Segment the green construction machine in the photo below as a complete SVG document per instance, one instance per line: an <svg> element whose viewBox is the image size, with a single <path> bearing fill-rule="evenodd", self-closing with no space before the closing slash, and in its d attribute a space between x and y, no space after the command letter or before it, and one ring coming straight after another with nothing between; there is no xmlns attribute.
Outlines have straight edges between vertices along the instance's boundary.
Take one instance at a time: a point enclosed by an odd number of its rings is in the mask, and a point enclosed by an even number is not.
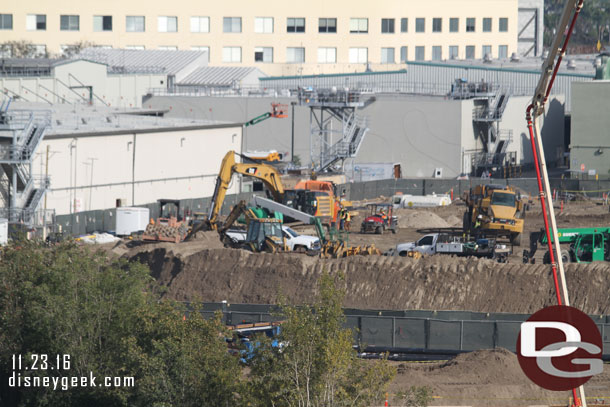
<svg viewBox="0 0 610 407"><path fill-rule="evenodd" d="M610 261L610 227L594 227L590 228L562 228L558 229L558 233L559 243L563 245L561 251L561 255L563 263L568 263L572 262L581 263L587 263L599 261ZM524 250L523 255L523 263L534 263L534 256L537 250L538 244L547 244L548 240L544 228L537 232L530 233L530 250ZM550 264L550 255L548 251L543 255L543 264Z"/></svg>

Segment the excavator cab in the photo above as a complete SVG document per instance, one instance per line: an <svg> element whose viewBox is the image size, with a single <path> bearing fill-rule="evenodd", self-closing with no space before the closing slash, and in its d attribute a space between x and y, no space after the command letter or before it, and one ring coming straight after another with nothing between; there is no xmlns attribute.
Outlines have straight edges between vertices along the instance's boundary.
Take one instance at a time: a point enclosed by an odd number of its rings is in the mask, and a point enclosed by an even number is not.
<svg viewBox="0 0 610 407"><path fill-rule="evenodd" d="M282 231L282 224L279 219L271 218L264 218L262 219L251 219L248 225L248 229L245 244L247 248L254 252L268 252L273 253L285 250L286 246Z"/></svg>

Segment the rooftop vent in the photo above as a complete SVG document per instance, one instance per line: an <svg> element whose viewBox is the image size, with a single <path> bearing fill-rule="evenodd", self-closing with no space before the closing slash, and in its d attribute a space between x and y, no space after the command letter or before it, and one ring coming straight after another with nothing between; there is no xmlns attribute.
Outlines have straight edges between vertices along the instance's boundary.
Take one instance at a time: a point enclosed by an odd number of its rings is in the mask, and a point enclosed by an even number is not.
<svg viewBox="0 0 610 407"><path fill-rule="evenodd" d="M576 68L576 64L574 60L572 59L568 60L567 69L571 70L575 70Z"/></svg>
<svg viewBox="0 0 610 407"><path fill-rule="evenodd" d="M518 53L513 52L511 55L510 60L510 62L520 62L520 57L516 54Z"/></svg>
<svg viewBox="0 0 610 407"><path fill-rule="evenodd" d="M491 63L492 61L491 55L488 53L487 52L484 56L483 61L485 63Z"/></svg>

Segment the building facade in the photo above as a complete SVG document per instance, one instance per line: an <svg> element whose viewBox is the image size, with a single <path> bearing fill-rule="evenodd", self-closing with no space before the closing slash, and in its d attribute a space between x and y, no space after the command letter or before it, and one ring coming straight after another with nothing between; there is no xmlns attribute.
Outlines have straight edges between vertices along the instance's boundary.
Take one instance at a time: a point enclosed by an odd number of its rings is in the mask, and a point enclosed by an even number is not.
<svg viewBox="0 0 610 407"><path fill-rule="evenodd" d="M570 162L569 166L575 177L584 175L601 179L610 179L610 137L608 129L610 128L610 119L607 102L610 97L610 80L597 80L592 82L574 84L572 96L572 108L570 142Z"/></svg>
<svg viewBox="0 0 610 407"><path fill-rule="evenodd" d="M242 66L256 66L269 75L290 75L363 71L368 67L375 70L394 70L406 60L428 60L506 58L518 50L519 0L432 0L423 2L392 0L383 0L379 3L338 1L326 2L319 0L295 3L235 1L227 3L202 3L191 0L176 3L136 0L125 2L110 0L104 2L59 0L55 2L5 0L0 7L2 42L27 40L41 53L58 54L71 45L82 42L113 48L203 50L208 51L210 65Z"/></svg>

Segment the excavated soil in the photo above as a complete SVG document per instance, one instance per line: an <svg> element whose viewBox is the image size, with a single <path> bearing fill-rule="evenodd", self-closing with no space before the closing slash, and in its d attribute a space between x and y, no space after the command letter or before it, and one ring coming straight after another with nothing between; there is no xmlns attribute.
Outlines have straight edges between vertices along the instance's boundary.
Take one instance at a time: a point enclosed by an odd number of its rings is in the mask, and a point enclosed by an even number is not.
<svg viewBox="0 0 610 407"><path fill-rule="evenodd" d="M201 300L208 302L260 303L269 304L277 303L280 294L297 304L308 303L313 297L319 277L323 271L333 274L344 273L345 280L341 281L346 291L344 306L353 308L386 309L466 310L488 312L531 313L555 302L552 278L546 265L525 265L517 263L500 264L490 260L434 256L416 260L408 258L376 256L356 256L340 259L319 259L296 254L255 254L235 249L220 249L198 250L191 246L184 252L177 254L165 243L151 250L134 253L133 258L148 264L154 277L167 289L166 296L180 301ZM589 314L605 314L610 312L610 264L604 262L587 265L571 264L567 266L567 279L572 304Z"/></svg>
<svg viewBox="0 0 610 407"><path fill-rule="evenodd" d="M560 392L546 391L533 383L524 375L519 365L516 355L502 348L493 350L484 350L458 355L455 359L442 363L416 363L394 362L397 369L397 375L390 387L391 396L390 405L400 405L397 393L406 391L412 386L428 386L434 398L431 405L514 406L549 405L567 405L572 391ZM610 374L606 369L605 373L595 376L585 385L585 392L591 403L591 398L608 398L610 394Z"/></svg>

